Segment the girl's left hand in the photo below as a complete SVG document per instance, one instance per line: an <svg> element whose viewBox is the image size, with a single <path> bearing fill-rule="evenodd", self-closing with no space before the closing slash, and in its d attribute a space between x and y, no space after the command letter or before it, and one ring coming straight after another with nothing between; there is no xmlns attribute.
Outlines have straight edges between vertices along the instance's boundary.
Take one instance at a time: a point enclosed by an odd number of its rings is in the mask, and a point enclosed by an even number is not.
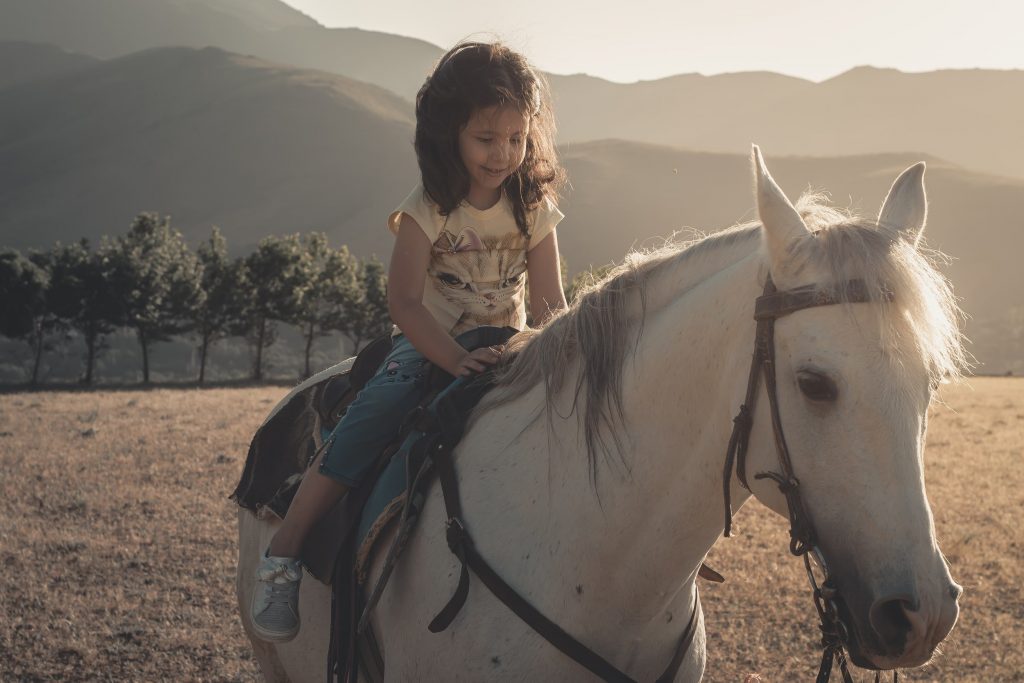
<svg viewBox="0 0 1024 683"><path fill-rule="evenodd" d="M487 366L495 364L501 357L504 347L503 345L495 345L497 346L483 347L467 353L462 358L459 362L457 368L457 376L468 376L476 372L482 372L486 370Z"/></svg>

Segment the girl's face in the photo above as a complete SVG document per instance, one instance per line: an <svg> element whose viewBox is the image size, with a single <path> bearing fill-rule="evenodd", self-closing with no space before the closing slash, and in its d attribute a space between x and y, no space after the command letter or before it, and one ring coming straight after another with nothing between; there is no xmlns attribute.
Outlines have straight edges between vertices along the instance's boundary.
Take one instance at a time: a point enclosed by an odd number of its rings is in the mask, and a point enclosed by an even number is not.
<svg viewBox="0 0 1024 683"><path fill-rule="evenodd" d="M470 188L467 200L478 208L486 208L495 203L500 196L500 187L504 180L522 164L526 151L526 139L529 132L530 118L512 106L477 109L459 134L459 147L461 159L470 177Z"/></svg>

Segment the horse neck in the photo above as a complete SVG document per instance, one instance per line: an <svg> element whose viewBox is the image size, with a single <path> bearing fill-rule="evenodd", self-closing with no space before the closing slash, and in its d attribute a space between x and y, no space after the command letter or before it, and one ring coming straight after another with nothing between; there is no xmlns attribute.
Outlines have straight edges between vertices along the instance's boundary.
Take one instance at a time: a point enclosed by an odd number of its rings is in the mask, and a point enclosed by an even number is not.
<svg viewBox="0 0 1024 683"><path fill-rule="evenodd" d="M558 622L579 624L578 636L622 665L643 660L653 679L672 652L693 602L693 582L699 564L722 530L721 472L732 414L742 395L753 336L752 307L760 265L749 243L744 254L713 252L699 262L664 268L648 282L648 315L641 334L639 316L635 316L636 353L623 370L624 423L614 427L622 437L623 452L597 458L596 489L591 477L579 410L572 410L574 382L569 381L556 398L550 421L536 411L545 403L541 384L512 402L482 414L471 426L457 453L465 512L482 554ZM736 490L733 500L738 504L746 498Z"/></svg>
<svg viewBox="0 0 1024 683"><path fill-rule="evenodd" d="M752 310L763 268L757 252L739 259L727 253L717 257L736 261L726 266L711 262L715 274L705 278L698 263L695 274L668 270L649 283L652 303L664 298L667 304L650 314L637 341L636 352L623 374L623 397L628 436L623 455L629 473L600 487L608 532L629 537L653 601L691 578L723 529L722 471L733 418L743 395L754 334ZM733 507L745 501L750 494L732 479ZM673 298L671 291L684 291Z"/></svg>

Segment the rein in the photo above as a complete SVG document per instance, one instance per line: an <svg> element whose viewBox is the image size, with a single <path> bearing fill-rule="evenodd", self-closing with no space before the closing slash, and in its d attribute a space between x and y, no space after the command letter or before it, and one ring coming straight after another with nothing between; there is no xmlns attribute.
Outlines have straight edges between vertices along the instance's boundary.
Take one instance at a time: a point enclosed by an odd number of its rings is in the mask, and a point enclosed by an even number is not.
<svg viewBox="0 0 1024 683"><path fill-rule="evenodd" d="M498 599L526 624L561 652L603 680L618 683L636 683L630 677L565 631L533 606L502 578L478 552L464 523L452 453L464 430L466 410L457 405L464 396L487 390L486 382L478 379L467 386L466 394L454 393L448 402L439 400L435 413L421 413L416 417L417 428L431 435L417 443L417 448L424 448L434 467L440 481L447 519L446 538L449 548L461 564L459 582L454 594L428 627L432 633L442 632L450 625L467 601L471 570ZM698 621L699 596L695 589L693 605L687 626L679 640L672 658L656 683L671 683L675 678L695 635ZM721 580L720 575L702 566L699 575L710 580Z"/></svg>
<svg viewBox="0 0 1024 683"><path fill-rule="evenodd" d="M844 649L849 639L849 632L838 612L838 591L818 546L814 526L804 506L799 481L794 472L789 450L783 433L777 395L774 329L776 319L804 309L843 303L866 303L873 300L862 280L854 279L830 289L821 289L813 285L778 291L769 275L762 294L755 302L754 317L756 321L755 344L745 397L734 420L734 427L728 446L723 475L725 521L724 536L731 537L732 517L730 483L734 469L743 487L750 491L746 473L746 460L760 378L764 378L780 472L765 471L755 474L755 479L772 479L786 498L790 527L790 553L802 557L820 622L823 652L816 683L827 683L837 662L844 683L853 683ZM820 585L817 581L811 557L826 577ZM898 681L898 673L894 670L893 681ZM876 671L875 680L880 681L880 672ZM887 293L883 297L891 299L891 294Z"/></svg>

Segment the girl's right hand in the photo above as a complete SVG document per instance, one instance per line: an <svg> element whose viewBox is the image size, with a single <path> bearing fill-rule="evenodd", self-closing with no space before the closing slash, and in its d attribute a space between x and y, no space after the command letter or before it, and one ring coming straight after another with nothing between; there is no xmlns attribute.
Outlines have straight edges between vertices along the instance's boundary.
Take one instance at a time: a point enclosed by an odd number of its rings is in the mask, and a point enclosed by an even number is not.
<svg viewBox="0 0 1024 683"><path fill-rule="evenodd" d="M495 345L497 346L483 347L467 353L461 358L456 368L456 376L468 376L477 372L483 372L487 367L496 363L501 357L504 345Z"/></svg>

